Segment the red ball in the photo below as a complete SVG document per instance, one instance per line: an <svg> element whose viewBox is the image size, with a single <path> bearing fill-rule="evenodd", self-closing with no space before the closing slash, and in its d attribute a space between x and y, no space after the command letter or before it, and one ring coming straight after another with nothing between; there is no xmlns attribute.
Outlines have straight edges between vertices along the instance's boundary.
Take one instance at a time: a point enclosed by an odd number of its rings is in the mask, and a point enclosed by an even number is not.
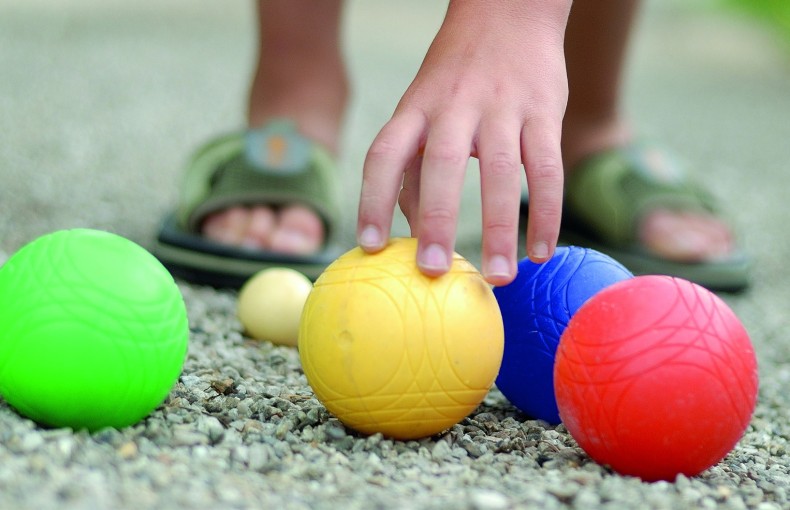
<svg viewBox="0 0 790 510"><path fill-rule="evenodd" d="M622 474L637 476L647 481L672 480L679 474L694 476L717 463L735 446L747 427L755 407L758 387L757 364L753 347L745 329L731 309L716 294L685 280L663 276L641 276L614 284L595 295L573 315L561 338L556 358L554 378L556 397L561 419L573 437L592 459Z"/></svg>

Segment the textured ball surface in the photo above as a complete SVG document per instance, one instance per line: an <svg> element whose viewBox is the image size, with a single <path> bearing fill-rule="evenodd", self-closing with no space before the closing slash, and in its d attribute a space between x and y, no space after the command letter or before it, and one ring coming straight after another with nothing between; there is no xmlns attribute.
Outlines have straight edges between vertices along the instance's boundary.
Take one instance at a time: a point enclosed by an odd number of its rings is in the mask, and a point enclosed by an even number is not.
<svg viewBox="0 0 790 510"><path fill-rule="evenodd" d="M638 476L647 481L672 480L679 474L694 476L721 460L734 446L744 433L755 407L758 385L755 354L746 330L730 308L713 293L688 281L662 276L641 276L615 284L596 295L580 308L571 320L560 342L555 369L556 396L563 423L582 448L597 462L609 465L621 474Z"/></svg>
<svg viewBox="0 0 790 510"><path fill-rule="evenodd" d="M162 402L180 374L186 353L189 332L184 302L172 277L152 255L136 244L119 236L94 230L81 229L56 232L39 238L22 248L0 268L0 394L20 413L44 425L94 430L106 427L120 428L138 422Z"/></svg>
<svg viewBox="0 0 790 510"><path fill-rule="evenodd" d="M306 300L312 288L312 284L308 278L297 271L286 268L270 268L262 271L253 276L240 290L237 306L237 314L247 333L253 338L283 345L296 346L297 342L300 317Z"/></svg>
<svg viewBox="0 0 790 510"><path fill-rule="evenodd" d="M553 373L556 350L561 336L572 316L584 302L605 287L633 276L626 268L610 257L594 250L572 246L557 248L552 259L540 265L524 258L519 264L517 277L511 284L493 289L501 310L505 334L505 345L502 365L496 381L497 387L510 402L530 416L551 423L559 423L560 419L554 392Z"/></svg>
<svg viewBox="0 0 790 510"><path fill-rule="evenodd" d="M326 408L348 426L365 434L380 433L396 439L421 438L440 432L456 424L476 408L492 386L501 361L503 346L503 330L499 310L491 289L472 265L456 254L449 273L438 278L430 278L420 273L415 263L417 241L413 239L393 239L383 251L370 255L357 248L340 257L319 277L307 301L300 326L299 351L307 380Z"/></svg>

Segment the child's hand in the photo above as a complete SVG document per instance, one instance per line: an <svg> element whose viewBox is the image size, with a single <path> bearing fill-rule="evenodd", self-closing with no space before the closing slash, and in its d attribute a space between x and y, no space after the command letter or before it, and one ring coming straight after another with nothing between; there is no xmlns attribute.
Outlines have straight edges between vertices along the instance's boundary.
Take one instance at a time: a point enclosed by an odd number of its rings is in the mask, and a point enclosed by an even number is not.
<svg viewBox="0 0 790 510"><path fill-rule="evenodd" d="M450 2L447 15L418 73L390 119L372 143L365 162L358 220L358 240L363 249L374 251L383 248L389 233L396 200L408 219L413 235L419 238L417 264L426 275L440 275L448 271L455 239L462 184L469 155L477 157L480 163L483 223L482 270L488 282L499 286L510 282L516 275L521 163L525 168L531 197L526 253L536 262L547 260L553 254L559 231L563 183L563 172L560 146L562 121L567 99L567 83L562 47L570 0L466 0Z"/></svg>

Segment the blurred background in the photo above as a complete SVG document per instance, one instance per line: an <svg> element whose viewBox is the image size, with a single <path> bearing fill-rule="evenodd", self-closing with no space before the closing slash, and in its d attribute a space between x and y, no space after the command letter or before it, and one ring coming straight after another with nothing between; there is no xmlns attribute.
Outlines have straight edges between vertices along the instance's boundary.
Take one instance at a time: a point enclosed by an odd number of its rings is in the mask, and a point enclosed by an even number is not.
<svg viewBox="0 0 790 510"><path fill-rule="evenodd" d="M254 56L253 3L206 0L136 1L106 0L32 0L0 3L0 251L8 255L33 238L56 229L82 226L107 229L149 246L162 216L176 201L182 167L192 150L206 139L243 126L247 85ZM785 194L775 179L785 177L790 155L788 145L790 102L790 3L783 0L709 0L692 2L646 1L631 52L625 103L639 134L663 142L689 160L731 212L747 246L779 249L775 235L763 228L766 222L775 222ZM410 82L443 16L446 2L353 0L347 3L344 41L353 83L353 96L343 143L343 188L349 199L344 223L346 238L350 244L364 152ZM458 250L475 261L479 247L479 202L475 161L471 162L458 245ZM401 217L395 225L395 234L408 233Z"/></svg>
<svg viewBox="0 0 790 510"><path fill-rule="evenodd" d="M790 3L784 0L762 0L757 2L749 0L722 0L719 2L714 2L707 0L712 8L716 8L719 4L723 4L725 7L738 10L742 13L758 18L769 30L773 31L784 40L784 44L790 44Z"/></svg>

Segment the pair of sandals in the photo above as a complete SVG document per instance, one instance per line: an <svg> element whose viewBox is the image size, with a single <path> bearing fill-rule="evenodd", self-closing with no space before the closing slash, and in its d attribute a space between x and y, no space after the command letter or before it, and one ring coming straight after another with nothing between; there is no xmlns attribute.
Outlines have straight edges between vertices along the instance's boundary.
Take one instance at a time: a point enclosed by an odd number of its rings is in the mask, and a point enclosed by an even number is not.
<svg viewBox="0 0 790 510"><path fill-rule="evenodd" d="M262 128L234 133L215 140L202 147L189 163L178 208L164 220L153 252L174 275L200 284L238 288L257 272L270 267L288 267L301 272L313 280L344 251L337 241L339 215L336 165L328 151L299 134L293 124L286 121L275 121ZM587 158L571 174L567 181L560 242L593 248L615 258L636 274L667 274L693 281L715 291L737 292L748 287L750 261L739 251L722 260L688 263L665 260L646 250L638 241L636 231L639 217L652 208L658 207L694 211L717 212L712 198L688 180L673 161L656 162L657 156L666 159L666 154L644 145L633 144L626 147L605 151ZM202 220L209 214L235 205L269 204L273 207L302 203L316 211L325 226L325 243L319 252L309 255L280 254L221 244L205 238L199 234ZM522 199L522 218L526 219L528 197Z"/></svg>

